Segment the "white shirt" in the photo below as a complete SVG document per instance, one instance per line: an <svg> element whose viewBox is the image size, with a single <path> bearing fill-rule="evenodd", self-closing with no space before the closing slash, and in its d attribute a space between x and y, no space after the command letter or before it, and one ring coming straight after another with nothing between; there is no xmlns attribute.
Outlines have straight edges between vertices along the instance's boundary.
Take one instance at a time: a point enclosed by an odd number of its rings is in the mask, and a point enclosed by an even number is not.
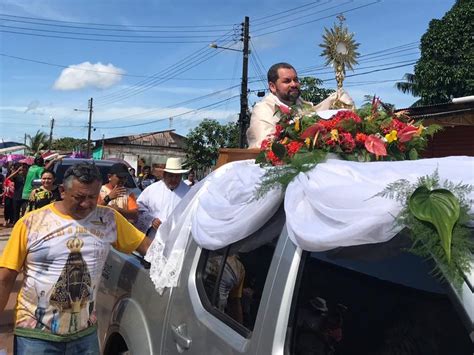
<svg viewBox="0 0 474 355"><path fill-rule="evenodd" d="M142 192L137 200L139 216L136 226L145 233L152 225L152 219L159 218L163 224L168 217L190 188L182 180L180 183L174 190L170 190L166 185L163 180L150 185Z"/></svg>
<svg viewBox="0 0 474 355"><path fill-rule="evenodd" d="M275 114L275 106L280 106L289 107L280 101L276 95L269 93L259 102L253 108L249 127L246 133L249 148L260 148L262 141L269 135L273 134L275 130L275 125L279 122L280 118L278 114ZM297 107L302 109L303 105L307 105L310 110L313 111L312 107L313 107L312 103L304 101L298 98L296 104Z"/></svg>

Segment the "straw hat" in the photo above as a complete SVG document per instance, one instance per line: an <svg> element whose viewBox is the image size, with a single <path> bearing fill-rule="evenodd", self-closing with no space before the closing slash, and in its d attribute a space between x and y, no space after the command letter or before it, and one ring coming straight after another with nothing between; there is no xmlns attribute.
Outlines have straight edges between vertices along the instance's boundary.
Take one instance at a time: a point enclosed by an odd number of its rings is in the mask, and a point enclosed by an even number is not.
<svg viewBox="0 0 474 355"><path fill-rule="evenodd" d="M186 173L190 170L188 169L183 169L182 166L181 158L168 158L166 162L166 165L163 171L166 172L174 174L181 174Z"/></svg>

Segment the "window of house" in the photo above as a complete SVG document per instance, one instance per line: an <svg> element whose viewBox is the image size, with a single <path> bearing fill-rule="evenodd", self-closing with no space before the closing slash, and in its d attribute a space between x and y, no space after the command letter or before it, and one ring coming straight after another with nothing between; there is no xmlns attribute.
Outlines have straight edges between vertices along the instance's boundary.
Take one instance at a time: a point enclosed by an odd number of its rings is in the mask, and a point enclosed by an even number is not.
<svg viewBox="0 0 474 355"><path fill-rule="evenodd" d="M449 296L449 289L432 276L432 265L425 260L403 251L409 245L402 235L386 243L344 248L322 253L313 253L305 252L300 266L299 277L290 316L287 341L290 354L298 355L309 354L411 354L472 354L473 347L466 328Z"/></svg>
<svg viewBox="0 0 474 355"><path fill-rule="evenodd" d="M225 248L214 251L204 250L199 263L197 276L199 293L204 306L208 311L244 336L249 337L254 327L265 283L277 242L285 221L283 207L281 207L265 226L249 237Z"/></svg>

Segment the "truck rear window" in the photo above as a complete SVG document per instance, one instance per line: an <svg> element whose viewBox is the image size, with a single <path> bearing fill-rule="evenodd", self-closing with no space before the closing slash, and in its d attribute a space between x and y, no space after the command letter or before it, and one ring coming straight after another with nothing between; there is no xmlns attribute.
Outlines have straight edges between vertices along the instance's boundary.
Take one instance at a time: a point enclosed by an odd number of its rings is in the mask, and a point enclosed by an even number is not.
<svg viewBox="0 0 474 355"><path fill-rule="evenodd" d="M473 353L473 345L469 337L469 333L452 302L447 288L436 280L429 272L433 269L423 260L405 252L398 246L388 249L383 245L373 245L365 248L349 248L323 253L305 253L300 272L300 281L289 326L291 354L345 354L455 354L460 355Z"/></svg>

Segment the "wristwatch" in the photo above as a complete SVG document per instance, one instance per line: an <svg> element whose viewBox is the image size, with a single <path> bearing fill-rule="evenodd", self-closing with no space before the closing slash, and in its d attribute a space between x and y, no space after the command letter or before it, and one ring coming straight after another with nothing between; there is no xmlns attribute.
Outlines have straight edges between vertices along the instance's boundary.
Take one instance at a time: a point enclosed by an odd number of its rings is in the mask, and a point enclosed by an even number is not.
<svg viewBox="0 0 474 355"><path fill-rule="evenodd" d="M111 199L108 195L106 195L103 200L106 205L108 205L110 203Z"/></svg>

